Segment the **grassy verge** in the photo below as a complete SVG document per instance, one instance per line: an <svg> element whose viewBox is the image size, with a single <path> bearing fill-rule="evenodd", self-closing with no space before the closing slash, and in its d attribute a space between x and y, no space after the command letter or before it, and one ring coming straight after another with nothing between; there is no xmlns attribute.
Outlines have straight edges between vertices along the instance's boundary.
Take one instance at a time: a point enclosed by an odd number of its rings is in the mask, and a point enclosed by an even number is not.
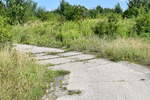
<svg viewBox="0 0 150 100"><path fill-rule="evenodd" d="M70 49L75 50L89 52L96 54L98 57L109 58L110 60L117 61L123 60L124 61L129 61L141 64L148 66L150 65L150 43L148 41L150 40L145 40L141 38L120 38L112 39L100 38L102 39L95 37L91 37L87 38L81 38L77 40L70 42Z"/></svg>
<svg viewBox="0 0 150 100"><path fill-rule="evenodd" d="M52 82L54 78L60 75L68 74L64 71L58 71L46 70L48 69L44 66L41 66L35 63L35 61L30 59L29 58L28 56L20 53L13 50L5 49L1 49L0 52L0 59L1 57L0 64L0 100L37 100L41 98L45 93L45 90L50 87L49 86L50 82Z"/></svg>

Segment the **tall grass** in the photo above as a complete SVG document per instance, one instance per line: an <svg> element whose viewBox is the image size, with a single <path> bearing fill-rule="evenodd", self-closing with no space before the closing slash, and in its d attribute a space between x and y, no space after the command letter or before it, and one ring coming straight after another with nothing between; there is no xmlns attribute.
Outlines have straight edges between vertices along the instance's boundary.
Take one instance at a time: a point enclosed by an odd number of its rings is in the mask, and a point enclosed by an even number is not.
<svg viewBox="0 0 150 100"><path fill-rule="evenodd" d="M53 81L54 77L60 75L60 72L52 71L51 70L47 70L47 68L43 66L41 66L35 63L35 61L30 59L27 55L20 53L14 50L5 49L1 49L0 52L0 100L37 100L41 98L44 94L47 87L48 88L49 87L49 83Z"/></svg>
<svg viewBox="0 0 150 100"><path fill-rule="evenodd" d="M71 42L70 43L70 49L73 50L84 51L88 52L92 52L98 56L98 57L109 58L110 60L117 61L123 60L127 61L131 61L133 62L142 64L148 66L150 65L150 45L148 41L147 43L148 39L147 41L140 38L123 38L119 37L115 39L102 38L94 37L90 37L86 38L85 37L78 39Z"/></svg>
<svg viewBox="0 0 150 100"><path fill-rule="evenodd" d="M97 19L88 19L81 21L76 22L72 21L66 21L62 23L58 21L40 22L29 23L28 25L19 25L12 28L11 33L13 33L13 41L20 43L31 44L43 46L54 47L65 47L74 50L86 51L90 52L94 52L99 56L108 58L112 60L126 60L140 63L145 64L149 64L150 62L149 57L150 51L149 46L150 48L149 42L149 38L147 37L137 38L137 36L132 30L135 24L135 19L123 19L119 17L118 17L117 21L118 20L116 24L117 28L115 31L116 32L115 36L110 36L112 35L101 37L95 36L93 29L97 24L99 21L103 21L107 19L107 17L100 17ZM107 31L110 30L106 28Z"/></svg>

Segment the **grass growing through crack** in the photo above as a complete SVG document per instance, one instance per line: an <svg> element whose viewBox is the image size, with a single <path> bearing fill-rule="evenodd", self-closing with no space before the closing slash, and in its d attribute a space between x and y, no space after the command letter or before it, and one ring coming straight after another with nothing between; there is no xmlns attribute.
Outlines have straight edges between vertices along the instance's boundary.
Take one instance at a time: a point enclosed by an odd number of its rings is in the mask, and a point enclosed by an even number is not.
<svg viewBox="0 0 150 100"><path fill-rule="evenodd" d="M79 90L68 90L68 95L77 95L81 94L81 91Z"/></svg>
<svg viewBox="0 0 150 100"><path fill-rule="evenodd" d="M59 52L46 52L46 55L55 55L59 54Z"/></svg>
<svg viewBox="0 0 150 100"><path fill-rule="evenodd" d="M56 66L54 65L56 64L47 64L43 66L47 67Z"/></svg>
<svg viewBox="0 0 150 100"><path fill-rule="evenodd" d="M57 77L60 75L64 75L70 72L62 71L56 71L48 70L47 68L40 65L36 64L34 60L29 59L29 56L21 53L14 50L6 49L1 49L0 52L0 58L2 58L0 61L0 100L37 100L41 98L45 93L45 90L50 87L49 86L50 82L53 82L55 77Z"/></svg>

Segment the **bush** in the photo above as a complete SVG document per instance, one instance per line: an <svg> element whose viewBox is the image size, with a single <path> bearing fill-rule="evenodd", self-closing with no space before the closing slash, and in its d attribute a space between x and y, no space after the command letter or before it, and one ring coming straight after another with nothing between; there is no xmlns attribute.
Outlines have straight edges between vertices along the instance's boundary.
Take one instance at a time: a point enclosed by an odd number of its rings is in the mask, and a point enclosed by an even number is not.
<svg viewBox="0 0 150 100"><path fill-rule="evenodd" d="M135 24L135 20L132 18L133 19L129 19L119 20L118 25L117 31L117 35L119 35L121 37L128 37L137 35L135 34L134 33L133 28Z"/></svg>
<svg viewBox="0 0 150 100"><path fill-rule="evenodd" d="M11 37L8 31L8 27L6 23L6 19L0 16L0 43L5 43L11 40Z"/></svg>
<svg viewBox="0 0 150 100"><path fill-rule="evenodd" d="M117 16L118 18L118 16L114 14L111 14L108 18L107 20L104 20L97 23L97 24L93 29L94 33L100 36L106 35L110 36L114 36L115 35L117 31L117 29L118 25L117 27L118 20Z"/></svg>
<svg viewBox="0 0 150 100"><path fill-rule="evenodd" d="M148 14L142 15L138 18L137 17L136 23L134 27L135 32L139 35L143 34L147 34L145 33L150 34L150 13L146 13Z"/></svg>

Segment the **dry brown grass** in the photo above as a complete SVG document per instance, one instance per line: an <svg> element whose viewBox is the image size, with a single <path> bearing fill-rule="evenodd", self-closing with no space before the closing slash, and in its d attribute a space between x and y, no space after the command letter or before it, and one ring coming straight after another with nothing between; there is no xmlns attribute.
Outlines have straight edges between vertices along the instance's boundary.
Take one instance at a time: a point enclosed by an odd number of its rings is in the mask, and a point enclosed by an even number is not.
<svg viewBox="0 0 150 100"><path fill-rule="evenodd" d="M84 51L93 52L100 57L103 57L108 58L115 61L122 60L134 62L146 65L149 65L150 63L150 44L144 40L143 39L135 38L120 38L109 40L111 39L101 38L101 39L97 37L91 37L89 38L82 38L75 40L70 43L71 49L75 50Z"/></svg>

